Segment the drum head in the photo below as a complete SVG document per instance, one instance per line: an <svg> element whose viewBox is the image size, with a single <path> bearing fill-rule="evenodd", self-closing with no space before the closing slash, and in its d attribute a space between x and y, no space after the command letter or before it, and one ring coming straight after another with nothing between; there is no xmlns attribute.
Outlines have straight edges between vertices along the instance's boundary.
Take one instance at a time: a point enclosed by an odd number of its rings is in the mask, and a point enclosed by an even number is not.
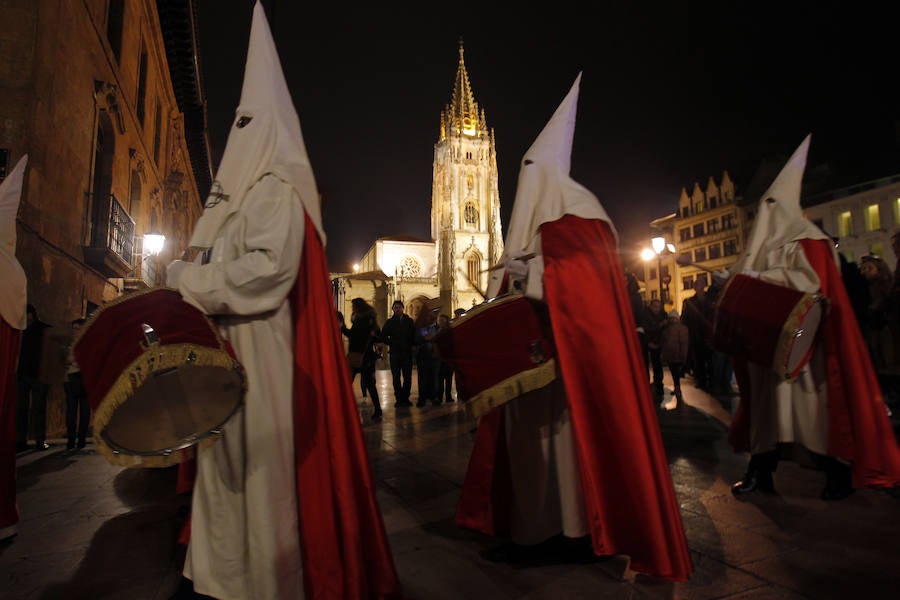
<svg viewBox="0 0 900 600"><path fill-rule="evenodd" d="M239 371L215 366L184 366L154 374L125 402L116 409L101 434L110 448L119 453L142 456L167 455L195 444L208 436L219 433L219 429L239 408L243 399L243 381Z"/></svg>
<svg viewBox="0 0 900 600"><path fill-rule="evenodd" d="M796 377L801 369L811 357L813 350L813 345L822 317L822 302L814 302L800 320L800 324L794 331L790 350L787 357L786 374L788 378Z"/></svg>

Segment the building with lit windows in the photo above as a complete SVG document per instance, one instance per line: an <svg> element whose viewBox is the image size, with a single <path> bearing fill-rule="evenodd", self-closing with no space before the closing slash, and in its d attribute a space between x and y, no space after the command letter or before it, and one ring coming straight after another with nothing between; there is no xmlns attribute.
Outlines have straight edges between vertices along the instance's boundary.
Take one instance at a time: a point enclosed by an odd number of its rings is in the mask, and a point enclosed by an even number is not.
<svg viewBox="0 0 900 600"><path fill-rule="evenodd" d="M646 300L664 297L665 305L680 310L684 299L693 295L693 283L699 279L710 282L710 271L718 271L729 267L737 261L743 248L747 230L745 213L735 192L735 187L726 170L718 183L710 176L704 189L696 181L690 194L682 187L677 213L652 221L651 227L667 244L661 253L648 254L645 267Z"/></svg>
<svg viewBox="0 0 900 600"><path fill-rule="evenodd" d="M434 146L431 210L431 240L425 240L403 235L379 238L356 264L354 272L331 273L337 309L349 316L351 298L362 297L369 301L377 311L379 322L390 316L390 307L395 299L403 300L408 314L415 318L423 307L441 307L442 312L450 314L457 308L467 309L483 301L482 291L486 288L488 268L498 262L503 250L497 165L494 132L488 127L484 111L475 101L464 60L464 50L460 43L458 66L450 102L441 113L438 139Z"/></svg>
<svg viewBox="0 0 900 600"><path fill-rule="evenodd" d="M891 252L890 236L900 225L900 174L809 196L804 196L802 200L805 215L825 232L839 239L839 249L850 262L858 262L864 255L873 255L883 259L892 267L896 258Z"/></svg>

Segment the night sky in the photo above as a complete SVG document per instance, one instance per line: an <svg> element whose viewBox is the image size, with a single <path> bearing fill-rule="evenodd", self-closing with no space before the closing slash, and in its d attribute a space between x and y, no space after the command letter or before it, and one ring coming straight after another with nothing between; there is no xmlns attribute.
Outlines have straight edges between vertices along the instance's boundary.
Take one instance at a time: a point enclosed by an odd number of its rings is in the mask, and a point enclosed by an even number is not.
<svg viewBox="0 0 900 600"><path fill-rule="evenodd" d="M294 0L264 1L319 187L325 198L324 220L330 269L344 269L363 254L377 237L405 234L429 239L433 148L439 132L439 114L451 97L461 37L473 93L496 135L504 236L512 208L520 160L568 91L579 71L583 72L571 176L597 195L619 231L622 251L635 251L648 238L648 221L675 211L680 190L729 172L739 195L763 160L790 155L807 133L812 133L809 166L827 164L833 172L856 182L900 173L900 98L897 74L897 52L889 16L850 2L796 2L788 3L742 2L641 4L638 9L583 2L578 10L563 2L508 5L502 11L477 3L371 3L361 8L341 2L311 4ZM221 155L239 98L253 3L249 0L198 0L201 56L214 164Z"/></svg>

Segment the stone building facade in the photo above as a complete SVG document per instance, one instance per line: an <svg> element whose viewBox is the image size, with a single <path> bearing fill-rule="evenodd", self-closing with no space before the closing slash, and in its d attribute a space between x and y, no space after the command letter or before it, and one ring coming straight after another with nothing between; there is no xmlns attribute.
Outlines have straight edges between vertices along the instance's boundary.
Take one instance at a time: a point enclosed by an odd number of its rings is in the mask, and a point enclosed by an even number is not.
<svg viewBox="0 0 900 600"><path fill-rule="evenodd" d="M645 262L646 301L664 296L666 307L681 310L684 299L693 295L693 284L698 278L710 283L710 271L719 271L736 263L742 252L748 231L746 214L733 182L726 170L718 183L710 176L704 189L696 181L690 194L682 187L676 213L653 221L650 226L674 248L674 254L668 249L661 255Z"/></svg>
<svg viewBox="0 0 900 600"><path fill-rule="evenodd" d="M460 44L458 66L450 101L441 114L438 140L434 146L432 197L431 204L431 241L402 236L387 237L376 240L359 262L356 273L332 273L337 308L350 318L350 299L359 296L371 301L377 310L380 322L389 315L391 305L395 299L403 300L409 314L415 318L424 305L451 314L457 308L469 308L485 300L481 294L487 284L487 269L498 262L503 250L497 163L494 132L488 128L484 111L475 101L464 60L464 50Z"/></svg>
<svg viewBox="0 0 900 600"><path fill-rule="evenodd" d="M211 180L202 88L197 68L195 10L191 0L80 0L74 3L51 0L7 0L2 7L3 25L0 29L0 176L26 153L29 157L24 189L17 217L17 257L27 274L29 302L37 307L41 319L65 333L70 321L129 291L161 283L161 267L185 251ZM166 235L164 250L159 257L148 256L141 244L144 233ZM48 416L52 424L61 417L54 397L61 395L61 385L53 388Z"/></svg>

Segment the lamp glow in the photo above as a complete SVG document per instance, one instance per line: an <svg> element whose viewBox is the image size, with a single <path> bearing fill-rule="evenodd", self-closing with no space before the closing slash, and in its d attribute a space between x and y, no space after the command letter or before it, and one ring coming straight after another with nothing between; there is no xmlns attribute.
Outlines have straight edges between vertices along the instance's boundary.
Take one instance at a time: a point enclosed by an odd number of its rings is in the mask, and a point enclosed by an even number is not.
<svg viewBox="0 0 900 600"><path fill-rule="evenodd" d="M148 233L143 236L143 253L146 255L158 256L164 247L165 240L165 236L160 234Z"/></svg>
<svg viewBox="0 0 900 600"><path fill-rule="evenodd" d="M661 254L666 247L665 237L655 237L651 239L653 251L657 254Z"/></svg>

